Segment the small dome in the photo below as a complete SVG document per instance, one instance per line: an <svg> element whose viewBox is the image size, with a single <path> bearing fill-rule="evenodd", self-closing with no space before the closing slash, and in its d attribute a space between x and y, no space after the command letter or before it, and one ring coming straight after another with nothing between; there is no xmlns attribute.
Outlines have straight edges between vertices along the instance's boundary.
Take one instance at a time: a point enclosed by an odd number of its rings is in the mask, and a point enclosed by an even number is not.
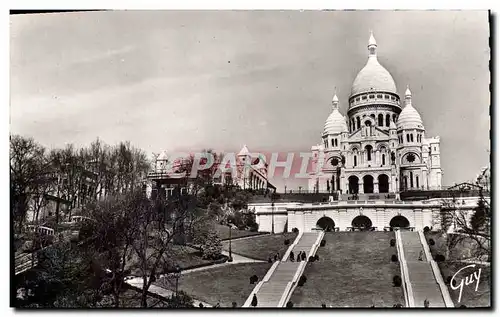
<svg viewBox="0 0 500 317"><path fill-rule="evenodd" d="M397 129L411 129L413 128L424 129L423 122L420 115L416 109L410 104L407 104L402 111L399 116L397 122Z"/></svg>
<svg viewBox="0 0 500 317"><path fill-rule="evenodd" d="M324 134L338 134L344 132L348 132L348 129L345 117L340 113L338 109L334 109L330 115L327 119L324 126Z"/></svg>

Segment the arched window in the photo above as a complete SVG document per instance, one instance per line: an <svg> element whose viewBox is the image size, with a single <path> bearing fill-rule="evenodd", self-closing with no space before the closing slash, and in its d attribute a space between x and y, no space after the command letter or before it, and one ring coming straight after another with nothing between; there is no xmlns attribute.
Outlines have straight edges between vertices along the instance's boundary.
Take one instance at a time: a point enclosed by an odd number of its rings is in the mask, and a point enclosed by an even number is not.
<svg viewBox="0 0 500 317"><path fill-rule="evenodd" d="M414 133L410 134L410 138L411 142L414 142L413 134Z"/></svg>
<svg viewBox="0 0 500 317"><path fill-rule="evenodd" d="M397 120L396 119L396 114L393 114L393 121L395 124Z"/></svg>
<svg viewBox="0 0 500 317"><path fill-rule="evenodd" d="M331 139L331 144L333 148L335 146L334 139Z"/></svg>
<svg viewBox="0 0 500 317"><path fill-rule="evenodd" d="M375 114L370 114L370 117L374 119L375 119Z"/></svg>
<svg viewBox="0 0 500 317"><path fill-rule="evenodd" d="M410 172L410 188L413 188L413 174L414 173Z"/></svg>
<svg viewBox="0 0 500 317"><path fill-rule="evenodd" d="M410 138L409 134L406 134L407 143L408 142L410 142Z"/></svg>
<svg viewBox="0 0 500 317"><path fill-rule="evenodd" d="M378 116L378 126L383 126L383 116L384 115L380 114Z"/></svg>
<svg viewBox="0 0 500 317"><path fill-rule="evenodd" d="M419 188L419 179L417 174L415 178L416 178L416 187Z"/></svg>
<svg viewBox="0 0 500 317"><path fill-rule="evenodd" d="M335 146L338 146L338 139L335 139Z"/></svg>
<svg viewBox="0 0 500 317"><path fill-rule="evenodd" d="M367 153L367 161L371 161L372 151L372 146L368 145L365 148L365 149Z"/></svg>
<svg viewBox="0 0 500 317"><path fill-rule="evenodd" d="M386 126L389 127L390 125L390 116L388 113L386 116Z"/></svg>
<svg viewBox="0 0 500 317"><path fill-rule="evenodd" d="M385 165L385 154L382 154L382 165Z"/></svg>
<svg viewBox="0 0 500 317"><path fill-rule="evenodd" d="M353 158L353 166L356 167L357 165L357 158L356 154Z"/></svg>
<svg viewBox="0 0 500 317"><path fill-rule="evenodd" d="M356 121L357 125L357 129L360 129L361 128L361 124L360 117L357 117L356 119L357 123Z"/></svg>

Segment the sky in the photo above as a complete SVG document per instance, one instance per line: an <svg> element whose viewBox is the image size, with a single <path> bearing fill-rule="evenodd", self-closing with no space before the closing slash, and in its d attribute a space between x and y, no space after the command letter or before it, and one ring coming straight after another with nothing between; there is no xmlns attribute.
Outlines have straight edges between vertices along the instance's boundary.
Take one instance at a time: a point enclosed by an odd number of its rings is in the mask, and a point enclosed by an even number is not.
<svg viewBox="0 0 500 317"><path fill-rule="evenodd" d="M340 101L340 110L345 116L352 82L367 60L367 44L372 29L378 45L378 61L393 75L400 97L410 84L413 105L419 112L425 125L427 137L440 136L444 186L473 179L481 168L489 164L490 95L489 90L490 75L488 67L490 56L488 15L485 11L110 11L22 15L10 16L11 67L10 72L10 132L32 137L48 148L62 147L66 144L87 145L98 137L110 145L127 140L147 153L194 151L209 148L223 152L239 151L245 144L253 152L309 152L312 146L320 143L325 121L331 112L331 101L335 88ZM273 179L279 190L287 183L289 189L306 184L303 180Z"/></svg>

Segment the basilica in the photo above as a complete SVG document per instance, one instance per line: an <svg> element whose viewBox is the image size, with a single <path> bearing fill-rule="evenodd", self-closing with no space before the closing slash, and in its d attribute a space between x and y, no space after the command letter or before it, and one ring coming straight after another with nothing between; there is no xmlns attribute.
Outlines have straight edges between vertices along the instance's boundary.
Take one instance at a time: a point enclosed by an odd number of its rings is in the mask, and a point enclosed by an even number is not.
<svg viewBox="0 0 500 317"><path fill-rule="evenodd" d="M309 190L316 192L327 192L343 194L397 193L404 190L422 190L441 189L440 141L438 137L431 138L426 137L424 124L412 100L412 93L407 86L402 103L392 76L377 60L377 43L372 33L368 43L368 59L366 64L356 76L349 96L346 117L338 110L341 103L335 93L332 102L332 111L325 123L321 143L312 147L312 171L309 180Z"/></svg>

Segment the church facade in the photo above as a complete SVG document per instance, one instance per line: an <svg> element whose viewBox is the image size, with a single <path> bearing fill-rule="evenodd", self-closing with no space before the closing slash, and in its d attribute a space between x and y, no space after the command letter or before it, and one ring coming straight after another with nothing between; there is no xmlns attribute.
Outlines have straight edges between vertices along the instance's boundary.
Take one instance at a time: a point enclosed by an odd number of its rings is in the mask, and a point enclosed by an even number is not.
<svg viewBox="0 0 500 317"><path fill-rule="evenodd" d="M393 77L377 60L377 44L372 33L368 45L368 62L355 78L348 101L348 108L346 117L339 112L340 101L335 93L332 102L332 111L325 123L321 143L312 147L312 172L309 179L309 190L316 192L335 192L341 194L397 193L403 190L421 190L441 189L440 137L430 138L426 136L422 119L412 102L412 94L408 86L402 103Z"/></svg>

